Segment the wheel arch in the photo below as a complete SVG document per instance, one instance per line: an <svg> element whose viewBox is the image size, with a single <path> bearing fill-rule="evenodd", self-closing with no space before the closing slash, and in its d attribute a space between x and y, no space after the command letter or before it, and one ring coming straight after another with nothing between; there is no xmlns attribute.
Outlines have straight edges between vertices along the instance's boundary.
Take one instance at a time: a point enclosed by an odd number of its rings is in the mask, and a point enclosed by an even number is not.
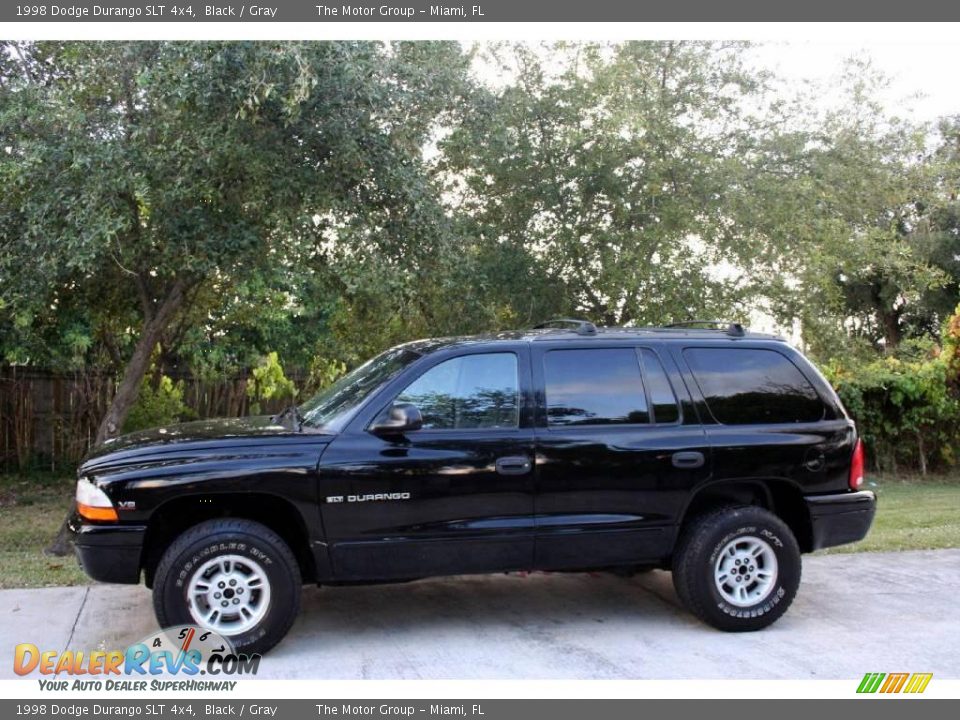
<svg viewBox="0 0 960 720"><path fill-rule="evenodd" d="M691 496L680 518L679 527L681 528L692 519L723 505L753 505L761 507L773 513L786 523L796 538L802 553L812 552L813 546L813 535L811 518L801 490L792 482L782 479L745 478L715 481L703 485L695 490Z"/></svg>
<svg viewBox="0 0 960 720"><path fill-rule="evenodd" d="M147 588L152 588L156 569L165 550L182 533L203 521L220 518L235 517L259 522L273 530L286 542L297 561L304 582L314 582L318 573L310 545L310 538L306 522L301 513L289 500L271 493L253 492L235 493L223 492L219 493L194 493L170 499L156 508L151 514L141 556L141 563Z"/></svg>

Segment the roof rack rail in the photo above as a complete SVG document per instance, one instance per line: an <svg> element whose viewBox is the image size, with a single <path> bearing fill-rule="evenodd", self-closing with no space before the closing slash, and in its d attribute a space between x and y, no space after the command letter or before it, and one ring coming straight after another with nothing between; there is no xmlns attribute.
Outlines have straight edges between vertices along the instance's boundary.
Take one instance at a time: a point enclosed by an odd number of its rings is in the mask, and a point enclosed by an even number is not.
<svg viewBox="0 0 960 720"><path fill-rule="evenodd" d="M534 329L546 329L551 327L564 326L573 326L574 332L580 335L597 335L597 328L595 324L587 320L571 318L557 318L542 322L534 326Z"/></svg>
<svg viewBox="0 0 960 720"><path fill-rule="evenodd" d="M743 337L745 334L745 330L742 324L728 321L706 320L690 320L671 323L663 326L667 328L679 328L703 325L715 327L719 329L722 328L725 333L732 337Z"/></svg>

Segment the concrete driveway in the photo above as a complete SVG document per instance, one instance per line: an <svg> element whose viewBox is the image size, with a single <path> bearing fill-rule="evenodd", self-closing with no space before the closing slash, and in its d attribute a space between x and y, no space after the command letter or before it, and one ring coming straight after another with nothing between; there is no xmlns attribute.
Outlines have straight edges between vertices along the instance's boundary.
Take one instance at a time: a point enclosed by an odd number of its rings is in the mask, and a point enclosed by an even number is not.
<svg viewBox="0 0 960 720"><path fill-rule="evenodd" d="M804 557L804 575L798 597L785 617L766 631L739 635L720 633L700 623L681 610L668 573L659 571L627 580L604 574L550 574L479 576L423 581L401 585L303 589L303 612L285 641L262 661L258 677L293 679L516 678L634 678L851 679L870 671L932 672L939 678L960 678L960 550ZM42 649L118 649L156 630L149 591L142 587L95 585L89 587L0 591L0 647L7 654L17 642L32 642ZM9 654L7 662L0 662L0 678L13 677Z"/></svg>

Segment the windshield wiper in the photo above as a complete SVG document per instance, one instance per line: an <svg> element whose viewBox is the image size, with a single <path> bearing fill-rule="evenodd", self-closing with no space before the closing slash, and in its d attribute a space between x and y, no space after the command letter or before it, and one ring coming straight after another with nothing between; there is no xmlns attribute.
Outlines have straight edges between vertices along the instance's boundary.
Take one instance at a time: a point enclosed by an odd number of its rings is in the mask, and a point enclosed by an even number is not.
<svg viewBox="0 0 960 720"><path fill-rule="evenodd" d="M271 421L275 423L283 423L289 417L293 419L294 423L294 430L300 432L305 421L304 417L300 412L297 404L291 404L272 417Z"/></svg>

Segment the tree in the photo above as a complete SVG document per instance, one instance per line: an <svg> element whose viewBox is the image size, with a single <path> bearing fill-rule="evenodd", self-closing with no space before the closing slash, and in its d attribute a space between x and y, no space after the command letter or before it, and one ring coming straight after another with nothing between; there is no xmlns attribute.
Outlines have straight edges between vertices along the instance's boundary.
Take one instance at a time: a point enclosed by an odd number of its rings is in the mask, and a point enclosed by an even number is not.
<svg viewBox="0 0 960 720"><path fill-rule="evenodd" d="M117 433L133 403L156 346L183 337L195 322L174 333L177 319L203 318L221 312L234 298L277 286L262 279L322 267L327 246L356 239L389 255L406 243L421 244L425 254L445 237L433 188L423 172L422 149L440 116L450 108L464 82L466 61L457 45L448 43L81 43L7 43L0 50L0 183L0 274L2 323L18 335L5 350L21 361L45 363L42 326L64 328L57 309L68 306L76 315L81 339L75 357L93 347L106 348L123 370L115 397L99 428L98 442Z"/></svg>
<svg viewBox="0 0 960 720"><path fill-rule="evenodd" d="M925 221L914 230L912 239L920 254L929 264L940 271L944 281L922 290L917 309L909 314L907 320L917 331L936 336L941 323L955 312L955 307L960 295L960 116L942 119L938 125L936 147L927 159L933 178L931 191L922 200Z"/></svg>
<svg viewBox="0 0 960 720"><path fill-rule="evenodd" d="M557 298L555 310L586 315L607 324L642 323L737 313L743 306L739 278L715 270L741 257L728 210L727 192L742 172L740 159L750 150L752 117L744 110L748 101L762 98L762 76L746 69L739 44L668 42L632 42L619 45L555 45L541 54L526 46L503 47L493 62L500 62L511 81L472 108L460 127L440 144L445 156L440 166L455 211L462 213L465 234L477 238L488 254L508 259L523 286L555 289L544 297ZM534 301L542 294L529 291L517 305Z"/></svg>
<svg viewBox="0 0 960 720"><path fill-rule="evenodd" d="M943 177L951 163L928 150L931 128L890 114L876 98L886 80L863 61L852 60L843 71L836 105L825 108L818 88L801 93L770 117L767 131L756 137L757 171L749 173L730 195L736 206L732 214L747 219L741 230L744 245L754 254L755 280L749 290L786 327L799 320L809 350L825 359L851 353L861 344L871 356L878 350L894 351L905 337L938 337L940 323L956 301L943 300L941 293L947 290L949 241L938 229L943 223Z"/></svg>

